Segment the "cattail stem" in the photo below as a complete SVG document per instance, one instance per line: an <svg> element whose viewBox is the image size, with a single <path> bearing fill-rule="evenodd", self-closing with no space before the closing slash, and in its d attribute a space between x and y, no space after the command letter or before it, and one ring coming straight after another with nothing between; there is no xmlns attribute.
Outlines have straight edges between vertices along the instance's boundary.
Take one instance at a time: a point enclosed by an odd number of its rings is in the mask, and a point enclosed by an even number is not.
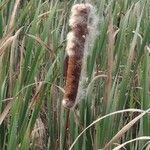
<svg viewBox="0 0 150 150"><path fill-rule="evenodd" d="M69 122L70 110L68 110L66 114L65 128L64 142L63 146L63 150L67 149L66 148L67 143L66 143L68 136Z"/></svg>

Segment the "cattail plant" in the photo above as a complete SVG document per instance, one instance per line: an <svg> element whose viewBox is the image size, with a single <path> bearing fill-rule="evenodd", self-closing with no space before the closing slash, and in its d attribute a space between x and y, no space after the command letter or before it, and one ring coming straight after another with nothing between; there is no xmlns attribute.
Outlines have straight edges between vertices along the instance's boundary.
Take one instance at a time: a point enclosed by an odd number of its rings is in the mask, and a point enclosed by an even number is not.
<svg viewBox="0 0 150 150"><path fill-rule="evenodd" d="M70 26L72 31L68 33L67 40L67 45L66 49L68 57L68 63L66 81L64 98L63 99L63 106L67 108L71 108L76 105L75 104L77 98L81 90L80 88L82 83L82 80L85 78L87 61L87 56L89 53L89 49L92 49L92 46L95 39L97 23L97 17L95 12L95 8L90 4L88 3L84 3L86 4L77 4L72 7L69 23Z"/></svg>

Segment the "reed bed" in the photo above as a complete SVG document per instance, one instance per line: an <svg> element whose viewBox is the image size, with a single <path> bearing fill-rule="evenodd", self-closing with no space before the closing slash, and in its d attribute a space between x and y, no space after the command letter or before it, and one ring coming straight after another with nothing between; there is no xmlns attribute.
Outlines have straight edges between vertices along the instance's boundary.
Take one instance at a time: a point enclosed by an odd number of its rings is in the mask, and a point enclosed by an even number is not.
<svg viewBox="0 0 150 150"><path fill-rule="evenodd" d="M150 119L149 115L150 105L150 0L92 0L88 1L78 0L0 0L0 150L36 150L40 149L45 150L111 150L125 149L132 150L150 149ZM94 42L85 61L84 67L86 67L86 77L84 80L83 89L78 90L82 95L76 93L78 101L73 109L68 109L62 106L65 91L66 73L67 66L66 59L67 34L72 30L69 26L69 21L72 5L89 2L95 9L98 25L94 34L96 39L91 38L88 42ZM75 97L72 102L75 103Z"/></svg>

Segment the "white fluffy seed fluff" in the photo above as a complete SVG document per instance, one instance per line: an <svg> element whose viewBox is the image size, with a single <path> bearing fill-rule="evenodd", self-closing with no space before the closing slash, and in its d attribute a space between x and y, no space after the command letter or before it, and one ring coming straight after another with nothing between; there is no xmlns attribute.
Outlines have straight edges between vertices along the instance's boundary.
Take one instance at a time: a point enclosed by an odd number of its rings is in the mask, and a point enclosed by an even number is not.
<svg viewBox="0 0 150 150"><path fill-rule="evenodd" d="M69 32L67 36L67 42L66 51L68 55L69 56L73 56L74 55L74 51L72 50L74 46L75 37L73 32Z"/></svg>
<svg viewBox="0 0 150 150"><path fill-rule="evenodd" d="M82 24L87 23L87 21L85 17L84 16L84 10L86 10L87 11L88 9L88 16L90 14L93 8L94 7L90 4L88 3L86 4L77 4L72 7L72 9L71 13L72 11L71 16L69 21L69 25L72 27L75 27L77 23L78 24ZM82 15L83 12L83 17Z"/></svg>

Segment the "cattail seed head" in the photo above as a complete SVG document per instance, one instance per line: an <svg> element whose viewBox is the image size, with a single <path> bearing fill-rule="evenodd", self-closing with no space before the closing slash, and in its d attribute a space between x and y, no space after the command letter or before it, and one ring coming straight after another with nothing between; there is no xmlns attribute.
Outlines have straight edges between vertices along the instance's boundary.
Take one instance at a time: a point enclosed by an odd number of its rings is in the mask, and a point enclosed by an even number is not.
<svg viewBox="0 0 150 150"><path fill-rule="evenodd" d="M67 43L66 50L68 57L69 55L68 62L67 75L66 79L65 92L62 104L63 104L63 106L67 108L71 108L74 106L75 102L78 92L79 89L78 88L81 77L82 76L84 71L83 72L85 66L83 62L87 55L86 54L88 49L88 45L91 32L95 27L94 23L95 17L96 16L94 7L91 4L87 3L85 4L77 4L73 6L71 10L71 14L70 18L69 23L70 26L72 31L68 33L67 38Z"/></svg>

